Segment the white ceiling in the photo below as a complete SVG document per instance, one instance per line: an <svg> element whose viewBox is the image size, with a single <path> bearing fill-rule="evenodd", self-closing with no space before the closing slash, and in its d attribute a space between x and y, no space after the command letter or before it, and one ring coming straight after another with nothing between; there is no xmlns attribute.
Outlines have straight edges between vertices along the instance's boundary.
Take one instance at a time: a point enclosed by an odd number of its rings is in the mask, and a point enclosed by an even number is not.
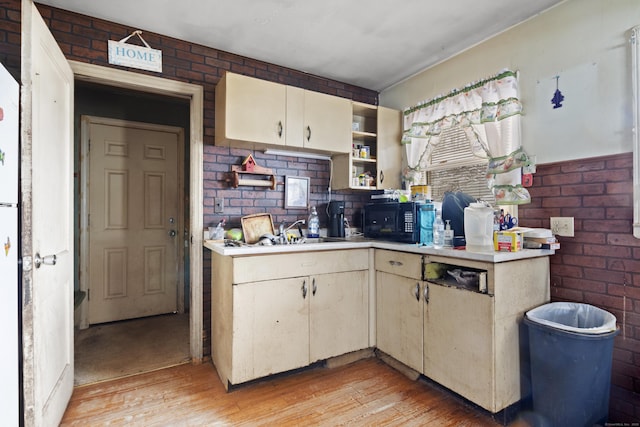
<svg viewBox="0 0 640 427"><path fill-rule="evenodd" d="M366 88L380 91L493 36L566 0L358 0L106 0L36 0L41 3L129 26L133 30L153 32Z"/></svg>

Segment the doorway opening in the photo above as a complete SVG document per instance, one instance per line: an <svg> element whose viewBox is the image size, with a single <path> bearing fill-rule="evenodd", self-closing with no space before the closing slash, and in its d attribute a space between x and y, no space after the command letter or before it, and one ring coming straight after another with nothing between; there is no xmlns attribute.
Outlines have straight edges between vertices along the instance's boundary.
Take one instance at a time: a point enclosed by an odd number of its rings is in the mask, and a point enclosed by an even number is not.
<svg viewBox="0 0 640 427"><path fill-rule="evenodd" d="M188 332L189 360L193 363L202 363L202 322L202 150L203 118L203 90L201 86L73 61L69 61L74 73L77 87L81 91L85 88L102 91L89 96L89 105L98 106L102 101L120 97L123 93L136 98L136 104L127 102L127 108L120 106L120 118L144 120L155 122L164 114L165 122L184 127L186 136L184 156L185 174L185 197L186 201L184 222L185 236L185 250L184 307L186 314L181 316L183 320L188 316ZM86 305L81 304L76 311L76 325L82 317L86 320ZM79 264L77 277L86 278L85 266ZM105 115L104 111L99 111L89 109L81 112ZM80 108L76 107L76 130L79 126ZM162 114L154 110L153 106L161 106ZM181 116L178 121L171 121L177 116ZM76 215L76 221L80 222L81 218ZM144 100L145 104L140 106L140 100ZM75 224L77 230L83 225ZM80 282L78 290L82 288L82 279ZM79 140L76 136L76 147ZM178 109L183 113L177 114Z"/></svg>
<svg viewBox="0 0 640 427"><path fill-rule="evenodd" d="M75 115L76 129L81 128L75 137L76 179L75 204L76 242L75 294L88 295L83 310L76 311L75 363L76 367L75 384L79 385L171 366L189 360L189 271L188 252L184 250L188 227L185 221L189 207L185 195L189 193L189 151L183 137L189 134L189 104L186 100L82 82L75 85ZM167 340L159 347L157 338L164 334L173 337L172 346ZM169 313L174 316L157 316Z"/></svg>

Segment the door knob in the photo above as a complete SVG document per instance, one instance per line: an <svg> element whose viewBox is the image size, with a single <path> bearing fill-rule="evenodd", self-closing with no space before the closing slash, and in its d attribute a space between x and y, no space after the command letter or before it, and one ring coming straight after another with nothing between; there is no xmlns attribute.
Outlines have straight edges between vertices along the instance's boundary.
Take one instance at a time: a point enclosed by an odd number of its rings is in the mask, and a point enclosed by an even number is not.
<svg viewBox="0 0 640 427"><path fill-rule="evenodd" d="M34 263L36 268L40 268L41 265L56 265L57 259L56 254L52 255L41 257L39 253L36 253L34 259Z"/></svg>
<svg viewBox="0 0 640 427"><path fill-rule="evenodd" d="M171 237L175 237L177 234L176 230L170 230L168 233L169 236Z"/></svg>

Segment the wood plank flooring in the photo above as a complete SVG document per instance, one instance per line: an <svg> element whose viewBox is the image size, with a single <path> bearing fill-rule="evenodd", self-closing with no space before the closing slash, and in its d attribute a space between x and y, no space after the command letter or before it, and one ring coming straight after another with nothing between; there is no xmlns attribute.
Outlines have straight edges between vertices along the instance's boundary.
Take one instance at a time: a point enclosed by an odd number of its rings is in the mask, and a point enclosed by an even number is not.
<svg viewBox="0 0 640 427"><path fill-rule="evenodd" d="M89 426L108 425L149 426L364 426L497 426L488 413L423 380L412 381L377 358L369 358L331 369L319 366L299 372L277 376L238 386L227 394L211 362L198 365L187 364L111 381L76 388L62 422L61 426Z"/></svg>

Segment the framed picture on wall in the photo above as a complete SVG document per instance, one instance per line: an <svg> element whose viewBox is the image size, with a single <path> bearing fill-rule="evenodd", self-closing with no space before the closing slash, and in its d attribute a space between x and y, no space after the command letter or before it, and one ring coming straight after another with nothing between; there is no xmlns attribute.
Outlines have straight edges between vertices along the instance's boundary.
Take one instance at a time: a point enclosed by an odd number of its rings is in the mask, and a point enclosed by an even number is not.
<svg viewBox="0 0 640 427"><path fill-rule="evenodd" d="M285 176L285 209L306 209L309 204L309 191L310 181L309 177Z"/></svg>

